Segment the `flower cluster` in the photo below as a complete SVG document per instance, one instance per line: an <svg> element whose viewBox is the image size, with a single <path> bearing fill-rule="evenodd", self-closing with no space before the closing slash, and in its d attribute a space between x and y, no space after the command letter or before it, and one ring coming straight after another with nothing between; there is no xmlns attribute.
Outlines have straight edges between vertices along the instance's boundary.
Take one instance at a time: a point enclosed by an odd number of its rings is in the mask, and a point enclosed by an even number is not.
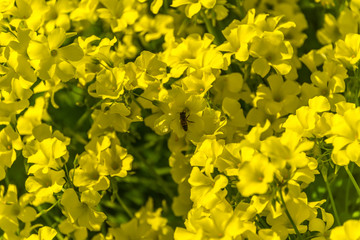
<svg viewBox="0 0 360 240"><path fill-rule="evenodd" d="M265 239L358 239L360 235L359 210L360 188L356 179L360 172L360 35L358 31L360 22L360 4L356 1L314 1L278 0L271 1L205 0L5 0L0 3L0 229L4 239L91 239L95 240L110 239L214 240Z"/></svg>

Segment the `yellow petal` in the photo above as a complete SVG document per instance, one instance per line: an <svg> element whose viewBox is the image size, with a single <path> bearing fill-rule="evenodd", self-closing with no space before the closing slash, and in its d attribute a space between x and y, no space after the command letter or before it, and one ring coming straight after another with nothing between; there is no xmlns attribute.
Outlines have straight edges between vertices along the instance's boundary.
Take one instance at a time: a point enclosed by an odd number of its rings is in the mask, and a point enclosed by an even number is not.
<svg viewBox="0 0 360 240"><path fill-rule="evenodd" d="M252 69L253 69L255 73L259 74L261 77L265 77L265 76L270 70L270 66L266 60L267 59L261 58L259 58L255 60L252 65Z"/></svg>
<svg viewBox="0 0 360 240"><path fill-rule="evenodd" d="M186 6L186 8L185 12L187 16L187 17L191 18L194 15L198 13L201 9L201 3L199 2L195 3L193 3Z"/></svg>
<svg viewBox="0 0 360 240"><path fill-rule="evenodd" d="M83 51L82 50L78 44L73 43L73 44L68 45L63 47L58 50L62 57L68 60L73 61L78 61L82 59L84 55Z"/></svg>

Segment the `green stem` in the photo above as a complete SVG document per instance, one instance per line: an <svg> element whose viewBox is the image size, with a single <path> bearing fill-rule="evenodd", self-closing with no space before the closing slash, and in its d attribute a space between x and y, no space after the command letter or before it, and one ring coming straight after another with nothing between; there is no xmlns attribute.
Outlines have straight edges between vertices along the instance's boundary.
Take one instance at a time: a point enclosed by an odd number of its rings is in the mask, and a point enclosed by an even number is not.
<svg viewBox="0 0 360 240"><path fill-rule="evenodd" d="M57 235L56 236L59 240L63 240L64 238L61 233L57 231Z"/></svg>
<svg viewBox="0 0 360 240"><path fill-rule="evenodd" d="M133 98L133 96L135 96L139 97L151 102L153 105L157 106L156 103L157 102L159 101L155 100L152 100L141 95L137 94L133 92L131 92ZM137 100L135 98L132 99Z"/></svg>
<svg viewBox="0 0 360 240"><path fill-rule="evenodd" d="M59 199L58 201L57 201L52 205L50 207L46 209L41 209L39 213L37 214L36 218L37 218L45 214L50 211L56 206L57 206L60 201ZM39 208L38 209L39 211Z"/></svg>
<svg viewBox="0 0 360 240"><path fill-rule="evenodd" d="M101 106L101 104L105 101L101 100L99 101L92 106L91 106L90 110L93 110L99 106Z"/></svg>
<svg viewBox="0 0 360 240"><path fill-rule="evenodd" d="M259 229L264 229L265 227L261 222L255 219L254 218L255 225L258 226Z"/></svg>
<svg viewBox="0 0 360 240"><path fill-rule="evenodd" d="M115 196L118 202L119 202L121 206L131 219L134 217L133 213L131 212L129 208L128 208L124 202L116 192Z"/></svg>
<svg viewBox="0 0 360 240"><path fill-rule="evenodd" d="M268 228L269 226L261 217L259 214L256 214L257 219L258 217L258 221L263 227L264 228Z"/></svg>
<svg viewBox="0 0 360 240"><path fill-rule="evenodd" d="M66 181L69 183L70 187L75 188L75 186L73 182L74 179L75 165L73 169L72 179L71 179L69 170L68 169L66 164L64 164L65 176Z"/></svg>
<svg viewBox="0 0 360 240"><path fill-rule="evenodd" d="M89 110L86 110L78 120L75 125L75 129L79 129L89 117L91 113L91 109L87 109Z"/></svg>
<svg viewBox="0 0 360 240"><path fill-rule="evenodd" d="M345 192L345 211L347 215L349 212L349 208L348 210L349 204L349 197L350 189L351 181L349 177L347 180ZM350 170L352 170L351 168Z"/></svg>
<svg viewBox="0 0 360 240"><path fill-rule="evenodd" d="M342 225L336 208L335 202L333 198L333 195L331 190L330 185L327 179L327 170L322 170L321 173L323 177L325 183L329 196L332 209L333 209L335 220L338 226L340 226ZM323 169L325 169L324 167Z"/></svg>
<svg viewBox="0 0 360 240"><path fill-rule="evenodd" d="M137 100L137 99L132 96L132 99L138 107L142 110L144 110L144 108Z"/></svg>
<svg viewBox="0 0 360 240"><path fill-rule="evenodd" d="M74 188L75 186L73 182L74 182L75 171L77 166L78 160L78 156L76 155L74 160L73 163L73 170L71 179L69 175L69 178Z"/></svg>
<svg viewBox="0 0 360 240"><path fill-rule="evenodd" d="M132 212L127 206L125 203L118 194L118 187L117 183L114 178L110 178L110 182L112 187L113 196L115 196L115 197L120 204L123 209L128 215L130 218L131 220L134 216Z"/></svg>
<svg viewBox="0 0 360 240"><path fill-rule="evenodd" d="M345 166L345 169L351 181L354 186L359 197L360 197L360 189L358 184L352 174L348 167L349 166Z"/></svg>
<svg viewBox="0 0 360 240"><path fill-rule="evenodd" d="M210 21L211 20L207 18L204 11L202 10L201 9L200 14L206 26L207 31L215 37L214 42L217 46L218 45L222 44L225 40L224 36L222 34L219 30L214 27Z"/></svg>
<svg viewBox="0 0 360 240"><path fill-rule="evenodd" d="M11 184L7 173L5 176L4 182L5 180L5 185L8 186Z"/></svg>
<svg viewBox="0 0 360 240"><path fill-rule="evenodd" d="M163 3L163 5L165 13L168 13L169 8L169 4L168 0L164 0Z"/></svg>
<svg viewBox="0 0 360 240"><path fill-rule="evenodd" d="M41 206L37 207L37 210L40 211L38 215L37 216L37 217L41 217L45 222L47 226L52 227L53 225L53 220L51 219L50 218L47 214L42 214L40 213L44 212L42 213L50 211L54 206L56 206L59 201L58 201L54 204L48 209L43 210ZM62 234L58 231L57 230L57 234L56 237L61 240L65 239L64 238Z"/></svg>
<svg viewBox="0 0 360 240"><path fill-rule="evenodd" d="M298 239L302 239L301 235L297 227L290 214L288 210L285 202L283 197L282 190L281 188L280 191L279 191L282 204L283 204L285 211L286 214L295 231L298 238Z"/></svg>
<svg viewBox="0 0 360 240"><path fill-rule="evenodd" d="M178 29L177 33L176 31L176 36L180 36L187 28L188 25L190 21L188 18L185 18L182 22L179 28Z"/></svg>
<svg viewBox="0 0 360 240"><path fill-rule="evenodd" d="M41 215L41 216L44 220L47 226L52 226L52 221L49 216L45 214L46 215Z"/></svg>

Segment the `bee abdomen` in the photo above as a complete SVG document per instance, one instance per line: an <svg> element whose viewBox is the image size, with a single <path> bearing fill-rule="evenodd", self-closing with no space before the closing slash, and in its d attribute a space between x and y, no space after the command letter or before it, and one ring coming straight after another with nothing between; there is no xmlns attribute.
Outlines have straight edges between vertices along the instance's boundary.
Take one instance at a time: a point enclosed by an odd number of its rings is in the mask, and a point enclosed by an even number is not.
<svg viewBox="0 0 360 240"><path fill-rule="evenodd" d="M180 123L184 131L187 131L188 129L188 122L187 120L188 116L186 116L186 112L185 111L181 111L183 112L180 112Z"/></svg>

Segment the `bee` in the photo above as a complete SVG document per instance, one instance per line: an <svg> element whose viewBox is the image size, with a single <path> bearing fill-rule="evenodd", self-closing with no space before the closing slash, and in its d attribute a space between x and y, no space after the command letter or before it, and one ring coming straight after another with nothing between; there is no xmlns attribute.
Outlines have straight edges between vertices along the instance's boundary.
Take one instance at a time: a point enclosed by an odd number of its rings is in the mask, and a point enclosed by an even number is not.
<svg viewBox="0 0 360 240"><path fill-rule="evenodd" d="M190 114L186 116L186 112L184 109L181 113L180 111L180 123L184 131L187 131L188 129L188 123L193 123L193 122L188 120L188 118L190 115Z"/></svg>

